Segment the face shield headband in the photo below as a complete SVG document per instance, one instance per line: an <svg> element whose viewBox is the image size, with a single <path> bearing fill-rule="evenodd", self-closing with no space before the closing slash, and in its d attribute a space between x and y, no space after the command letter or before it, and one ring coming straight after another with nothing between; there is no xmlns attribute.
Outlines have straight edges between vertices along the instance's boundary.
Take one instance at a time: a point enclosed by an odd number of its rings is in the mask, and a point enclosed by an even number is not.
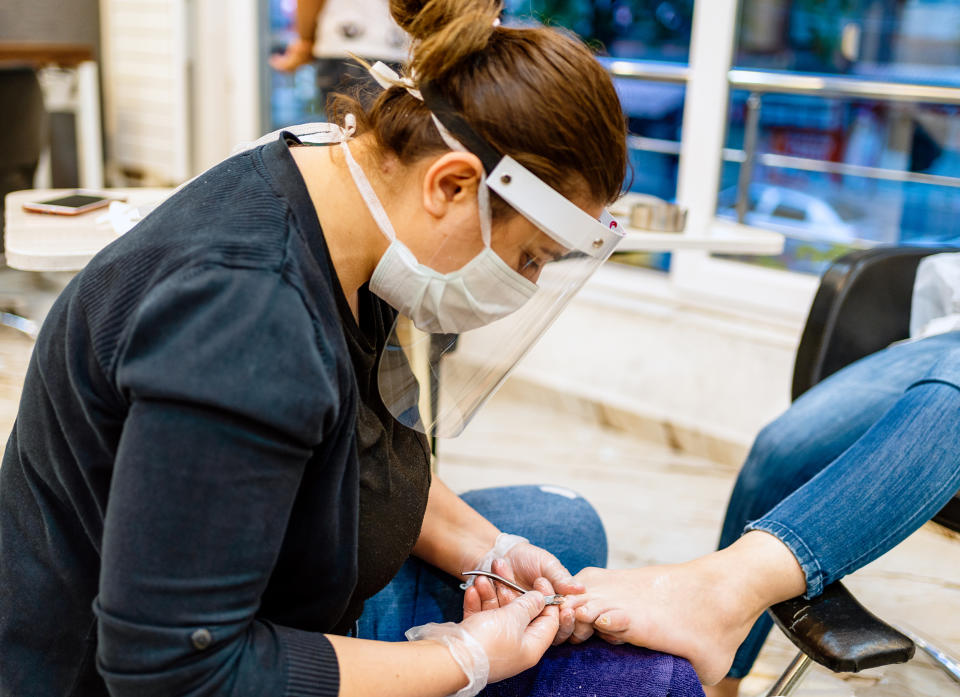
<svg viewBox="0 0 960 697"><path fill-rule="evenodd" d="M481 228L489 226L489 207L484 221L486 187L494 191L512 208L532 225L530 234L554 249L536 280L537 290L520 309L487 325L457 334L421 333L400 316L379 359L378 378L381 396L389 411L404 425L440 438L459 435L478 410L500 386L523 356L527 354L583 285L615 249L623 235L615 219L605 211L598 221L512 158L501 153L475 131L435 86L427 82L417 86L408 78L401 79L388 67L379 62L369 71L383 87L401 86L426 105L440 134L450 148L474 153L483 164L486 186L480 186ZM488 228L483 235L489 240Z"/></svg>
<svg viewBox="0 0 960 697"><path fill-rule="evenodd" d="M623 236L615 219L605 210L599 220L595 219L510 157L501 154L475 131L432 84L426 83L419 88L422 99L441 129L441 135L450 135L464 148L478 157L485 169L487 186L499 195L515 210L560 244L570 250L596 257L608 257Z"/></svg>

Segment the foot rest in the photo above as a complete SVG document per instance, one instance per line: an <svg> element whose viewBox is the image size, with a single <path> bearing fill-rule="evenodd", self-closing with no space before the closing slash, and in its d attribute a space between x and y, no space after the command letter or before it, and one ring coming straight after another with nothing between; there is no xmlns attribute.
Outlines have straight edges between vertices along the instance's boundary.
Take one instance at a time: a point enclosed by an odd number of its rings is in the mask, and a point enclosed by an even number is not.
<svg viewBox="0 0 960 697"><path fill-rule="evenodd" d="M916 647L909 638L868 611L837 581L827 587L822 595L810 600L799 597L777 604L768 610L774 621L794 644L813 660L835 672L856 672L869 668L908 661L913 657Z"/></svg>

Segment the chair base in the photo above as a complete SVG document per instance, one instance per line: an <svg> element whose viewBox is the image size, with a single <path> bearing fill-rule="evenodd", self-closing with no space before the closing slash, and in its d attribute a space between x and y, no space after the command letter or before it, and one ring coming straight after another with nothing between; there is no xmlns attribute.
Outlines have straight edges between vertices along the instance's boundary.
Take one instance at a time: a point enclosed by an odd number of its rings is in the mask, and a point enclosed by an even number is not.
<svg viewBox="0 0 960 697"><path fill-rule="evenodd" d="M14 329L24 334L33 340L36 340L38 334L39 328L35 322L19 315L7 312L0 312L0 324Z"/></svg>
<svg viewBox="0 0 960 697"><path fill-rule="evenodd" d="M809 669L814 663L812 659L801 651L794 658L777 681L764 693L762 697L789 697L794 693L801 683ZM915 645L919 648L953 681L960 685L960 661L951 656L912 631L899 627L898 630L911 639Z"/></svg>
<svg viewBox="0 0 960 697"><path fill-rule="evenodd" d="M953 657L915 633L902 627L898 627L899 630L910 638L918 648L919 648L950 678L960 686L960 660Z"/></svg>
<svg viewBox="0 0 960 697"><path fill-rule="evenodd" d="M766 697L789 697L797 688L801 683L807 672L813 663L812 659L801 651L794 658L780 677L763 696Z"/></svg>

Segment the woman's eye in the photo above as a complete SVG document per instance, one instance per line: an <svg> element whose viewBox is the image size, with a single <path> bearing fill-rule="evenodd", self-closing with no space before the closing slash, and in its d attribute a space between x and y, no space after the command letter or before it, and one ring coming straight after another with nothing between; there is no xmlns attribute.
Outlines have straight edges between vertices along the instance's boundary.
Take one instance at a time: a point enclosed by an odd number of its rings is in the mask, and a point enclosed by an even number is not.
<svg viewBox="0 0 960 697"><path fill-rule="evenodd" d="M527 272L535 272L540 269L541 264L537 258L524 251L521 255L519 271L522 273Z"/></svg>

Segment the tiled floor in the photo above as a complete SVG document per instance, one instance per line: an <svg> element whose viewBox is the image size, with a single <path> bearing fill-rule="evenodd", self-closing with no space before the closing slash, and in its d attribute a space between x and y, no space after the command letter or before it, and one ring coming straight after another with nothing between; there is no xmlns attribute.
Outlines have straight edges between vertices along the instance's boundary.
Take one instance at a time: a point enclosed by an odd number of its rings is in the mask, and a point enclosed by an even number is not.
<svg viewBox="0 0 960 697"><path fill-rule="evenodd" d="M518 394L508 386L490 402L460 438L440 443L440 473L456 490L519 483L552 483L576 489L594 503L604 520L611 543L611 566L624 567L683 560L711 551L735 470L702 459L680 455L620 431L607 430L565 413L550 411ZM929 524L888 555L850 578L848 584L869 608L888 620L914 625L955 655L960 655L960 536L952 536ZM808 697L860 696L881 697L960 695L960 685L953 684L921 658L911 664L838 677L816 668L798 694ZM32 342L16 332L0 326L0 430L7 434L13 422ZM758 694L787 663L793 651L776 631L762 654L754 673L744 683L744 695Z"/></svg>
<svg viewBox="0 0 960 697"><path fill-rule="evenodd" d="M456 490L520 483L549 483L573 488L591 501L603 517L610 542L610 566L625 567L685 560L711 551L736 471L702 459L677 454L626 434L585 423L575 416L548 410L518 394L507 385L483 410L460 438L439 443L439 474ZM888 621L912 625L956 656L960 656L960 537L929 523L892 552L847 579L847 585L867 607ZM954 693L960 697L960 686L947 679L925 659L919 657L907 665L867 671L855 676L836 676L817 666L797 694L809 697L939 695ZM743 695L761 694L793 656L792 646L776 629L743 687Z"/></svg>

